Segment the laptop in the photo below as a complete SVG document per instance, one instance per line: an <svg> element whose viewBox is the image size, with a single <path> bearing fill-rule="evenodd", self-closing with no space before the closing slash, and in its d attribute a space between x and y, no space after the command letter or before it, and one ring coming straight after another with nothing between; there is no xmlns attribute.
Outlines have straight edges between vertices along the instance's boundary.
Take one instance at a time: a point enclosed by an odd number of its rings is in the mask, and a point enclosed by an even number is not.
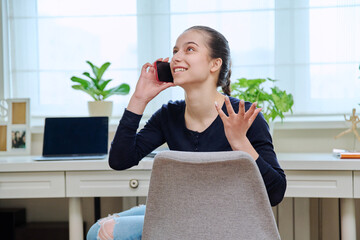
<svg viewBox="0 0 360 240"><path fill-rule="evenodd" d="M43 145L42 157L36 157L33 159L39 161L46 160L71 160L94 159L102 159L107 156L108 146L108 117L63 117L59 118L46 118L45 121Z"/></svg>

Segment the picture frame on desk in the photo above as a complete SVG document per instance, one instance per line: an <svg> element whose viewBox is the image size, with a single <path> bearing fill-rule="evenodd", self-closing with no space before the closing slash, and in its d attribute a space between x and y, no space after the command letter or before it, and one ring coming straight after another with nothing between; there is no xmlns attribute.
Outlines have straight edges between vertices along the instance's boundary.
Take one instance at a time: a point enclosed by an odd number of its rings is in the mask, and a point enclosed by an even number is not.
<svg viewBox="0 0 360 240"><path fill-rule="evenodd" d="M30 155L31 149L31 142L30 119L30 98L14 98L12 99L6 99L0 100L0 156L9 155Z"/></svg>

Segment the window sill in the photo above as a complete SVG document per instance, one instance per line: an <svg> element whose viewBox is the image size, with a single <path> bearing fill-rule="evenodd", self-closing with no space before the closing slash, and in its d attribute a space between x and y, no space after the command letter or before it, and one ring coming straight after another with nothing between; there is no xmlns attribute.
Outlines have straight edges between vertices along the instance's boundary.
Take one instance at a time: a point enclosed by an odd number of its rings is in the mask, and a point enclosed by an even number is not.
<svg viewBox="0 0 360 240"><path fill-rule="evenodd" d="M281 119L276 119L273 124L275 130L285 130L308 129L338 129L349 128L351 125L351 123L347 122L346 123L343 115L336 115L332 116L286 116L282 123ZM44 130L44 121L45 117L32 117L31 122L31 132L34 134L42 134ZM121 116L114 116L110 118L109 131L111 132L115 132L117 128ZM142 127L148 119L144 117L141 122Z"/></svg>
<svg viewBox="0 0 360 240"><path fill-rule="evenodd" d="M346 122L343 115L324 115L322 116L286 116L282 123L280 119L276 119L274 122L274 129L279 130L285 130L308 129L339 129L351 127L351 123Z"/></svg>

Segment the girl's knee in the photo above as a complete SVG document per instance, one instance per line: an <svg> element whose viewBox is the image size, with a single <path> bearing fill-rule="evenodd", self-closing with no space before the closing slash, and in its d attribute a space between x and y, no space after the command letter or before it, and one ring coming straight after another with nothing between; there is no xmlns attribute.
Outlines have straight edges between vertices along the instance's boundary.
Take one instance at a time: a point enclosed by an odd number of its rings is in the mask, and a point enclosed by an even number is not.
<svg viewBox="0 0 360 240"><path fill-rule="evenodd" d="M112 240L114 238L113 233L114 231L115 221L113 218L102 222L100 225L100 228L98 234L100 240Z"/></svg>
<svg viewBox="0 0 360 240"><path fill-rule="evenodd" d="M139 206L141 207L134 208L127 211L119 214L110 215L110 216L99 220L91 227L87 235L87 240L110 240L115 238L124 239L141 239L142 230L145 210L145 206Z"/></svg>
<svg viewBox="0 0 360 240"><path fill-rule="evenodd" d="M99 240L100 235L99 235L101 231L102 236L106 235L107 234L106 232L110 227L108 222L105 226L105 229L104 226L105 222L110 221L108 220L113 220L114 224L115 223L114 218L115 216L116 218L117 214L112 214L114 215L108 215L110 216L98 220L89 230L87 234L87 240ZM100 238L100 240L103 240L103 238ZM111 235L109 236L112 236L112 232ZM104 239L106 239L105 237Z"/></svg>
<svg viewBox="0 0 360 240"><path fill-rule="evenodd" d="M86 240L96 240L99 238L97 238L100 227L100 226L96 221L96 223L92 225L87 234Z"/></svg>

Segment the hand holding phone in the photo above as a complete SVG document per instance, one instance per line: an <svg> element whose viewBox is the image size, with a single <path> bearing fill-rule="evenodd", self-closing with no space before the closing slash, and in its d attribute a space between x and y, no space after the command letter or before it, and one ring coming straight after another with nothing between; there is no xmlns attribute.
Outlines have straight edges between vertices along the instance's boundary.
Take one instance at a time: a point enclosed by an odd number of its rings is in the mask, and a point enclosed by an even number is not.
<svg viewBox="0 0 360 240"><path fill-rule="evenodd" d="M165 82L173 82L173 77L171 72L170 63L161 61L156 61L155 68L157 72L157 77L158 81Z"/></svg>

